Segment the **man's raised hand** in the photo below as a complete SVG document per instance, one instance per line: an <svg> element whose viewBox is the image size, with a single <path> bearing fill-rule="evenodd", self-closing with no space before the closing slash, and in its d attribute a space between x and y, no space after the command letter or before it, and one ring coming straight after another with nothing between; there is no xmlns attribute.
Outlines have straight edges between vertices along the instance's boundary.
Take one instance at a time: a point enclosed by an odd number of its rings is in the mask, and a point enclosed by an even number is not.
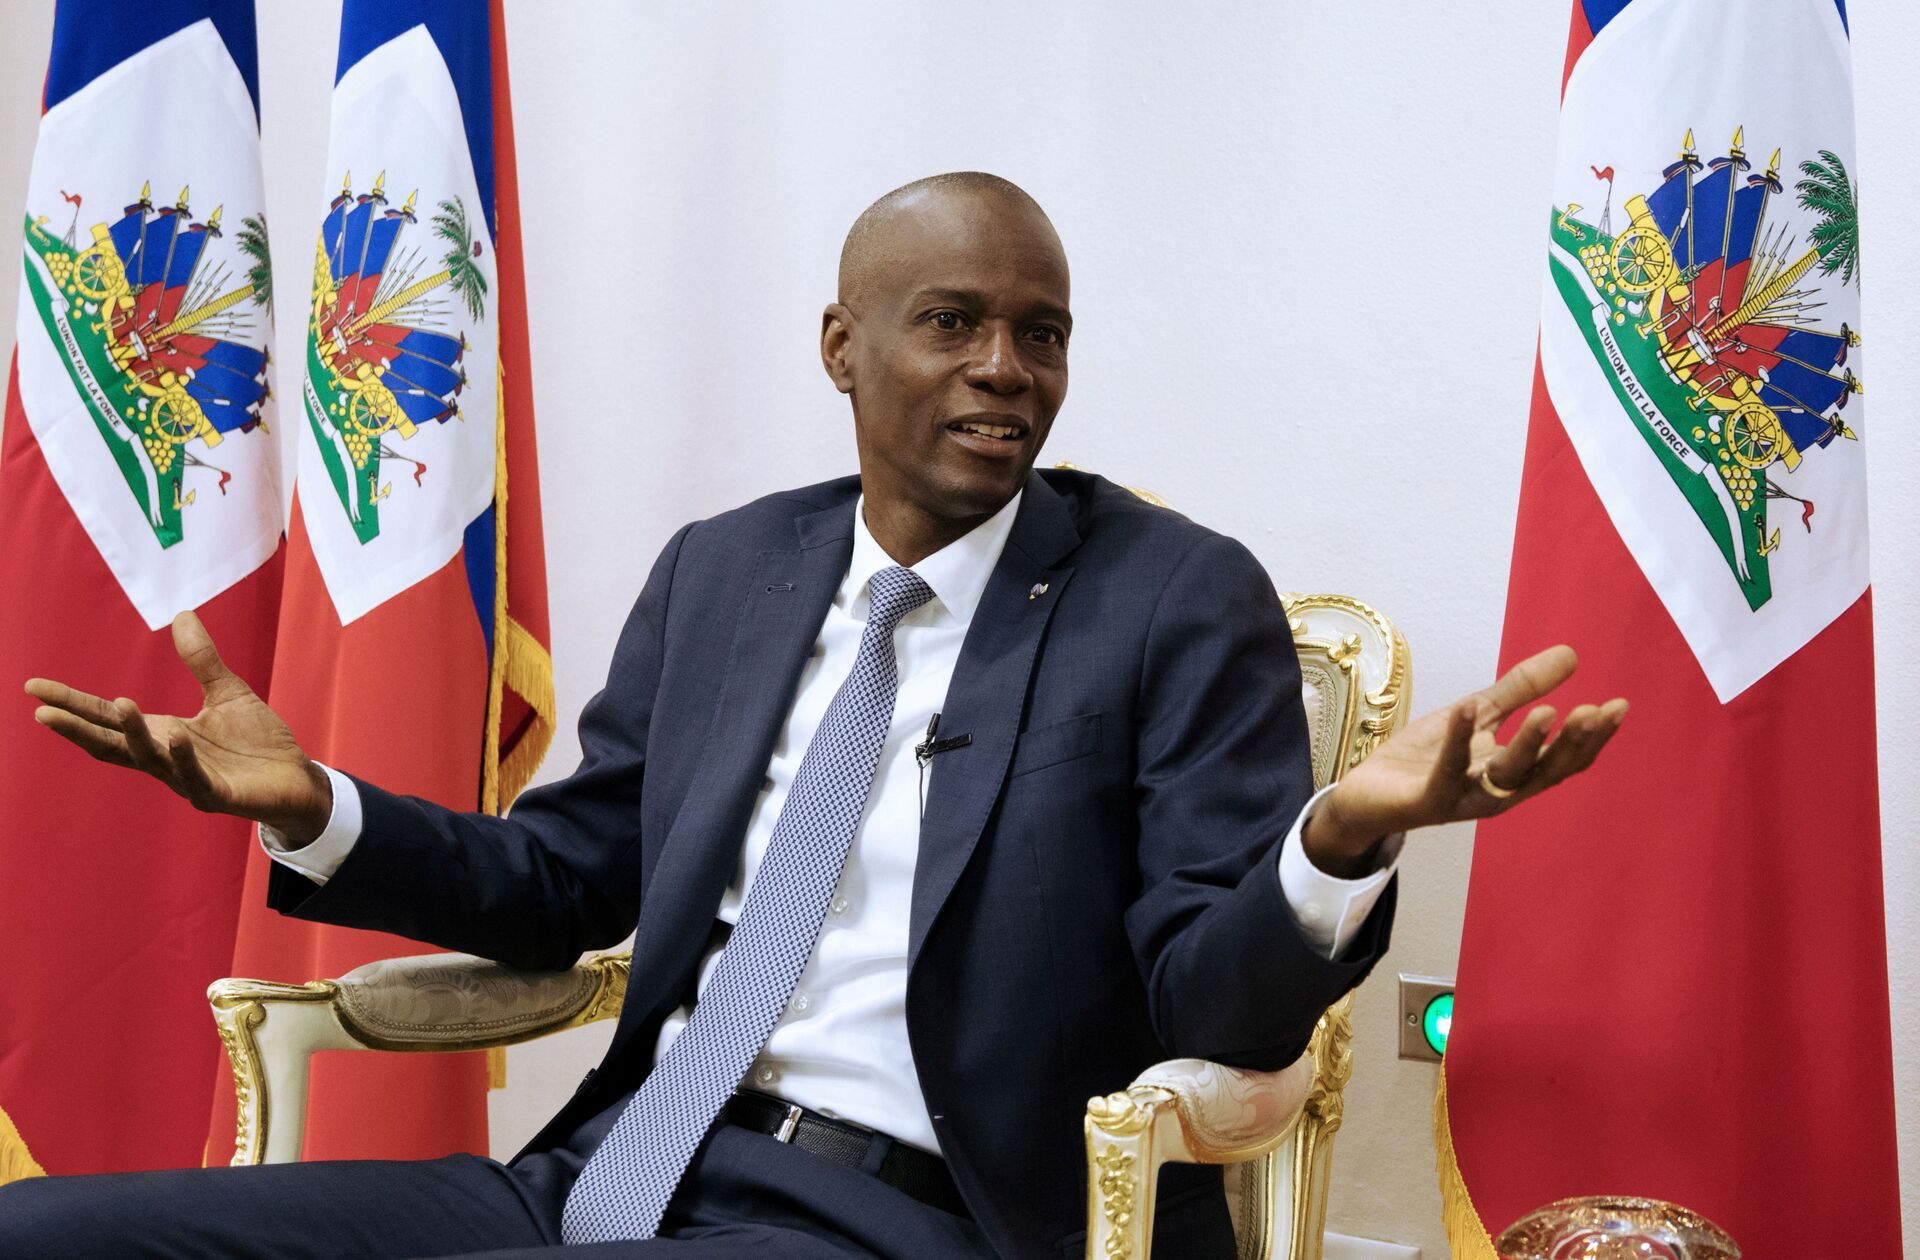
<svg viewBox="0 0 1920 1260"><path fill-rule="evenodd" d="M320 834L331 812L331 788L325 772L305 755L280 717L223 663L208 632L194 612L182 612L171 625L176 650L203 690L203 708L191 718L144 714L130 697L109 701L50 679L34 678L25 683L26 692L40 702L35 719L97 759L149 773L202 811L232 814L263 822L285 834L292 845L302 845Z"/></svg>
<svg viewBox="0 0 1920 1260"><path fill-rule="evenodd" d="M1528 800L1590 766L1624 720L1628 705L1624 699L1575 707L1550 741L1556 710L1544 703L1529 711L1506 746L1498 745L1496 733L1509 716L1545 697L1574 674L1578 662L1571 647L1557 646L1523 660L1490 687L1419 718L1382 744L1327 796L1302 837L1308 856L1327 873L1351 876L1366 872L1371 847L1386 834L1493 815Z"/></svg>

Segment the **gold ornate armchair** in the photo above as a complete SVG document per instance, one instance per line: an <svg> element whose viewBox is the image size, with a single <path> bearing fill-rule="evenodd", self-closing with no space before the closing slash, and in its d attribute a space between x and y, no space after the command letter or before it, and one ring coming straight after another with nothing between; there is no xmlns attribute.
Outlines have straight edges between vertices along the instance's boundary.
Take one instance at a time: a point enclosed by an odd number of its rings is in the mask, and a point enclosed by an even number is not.
<svg viewBox="0 0 1920 1260"><path fill-rule="evenodd" d="M1090 1101L1085 1122L1088 1175L1088 1257L1146 1259L1158 1168L1168 1161L1221 1164L1244 1260L1319 1260L1331 1147L1351 1063L1349 997L1326 1012L1302 1060L1276 1073L1247 1072L1196 1060L1176 1060L1149 1068L1127 1090ZM209 996L233 1072L239 1107L234 1165L297 1161L303 1142L310 1055L318 1050L452 1051L504 1047L620 1014L630 960L623 952L589 957L565 972L523 972L467 955L440 954L376 961L336 979L297 984L226 978L210 987ZM1386 618L1361 602L1339 595L1289 595L1284 598L1304 676L1316 785L1331 782L1368 753L1405 718L1409 677L1408 648Z"/></svg>
<svg viewBox="0 0 1920 1260"><path fill-rule="evenodd" d="M1241 1260L1321 1260L1332 1140L1342 1121L1343 1091L1351 1073L1351 993L1323 1014L1304 1056L1276 1073L1251 1072L1193 1059L1167 1061L1142 1072L1125 1091L1090 1099L1084 1124L1087 1158L1087 1260L1145 1260L1149 1256L1158 1170L1166 1162L1221 1164ZM1410 690L1410 656L1404 639L1383 615L1360 601L1341 595L1285 595L1284 602L1302 669L1316 787L1337 780L1406 720Z"/></svg>

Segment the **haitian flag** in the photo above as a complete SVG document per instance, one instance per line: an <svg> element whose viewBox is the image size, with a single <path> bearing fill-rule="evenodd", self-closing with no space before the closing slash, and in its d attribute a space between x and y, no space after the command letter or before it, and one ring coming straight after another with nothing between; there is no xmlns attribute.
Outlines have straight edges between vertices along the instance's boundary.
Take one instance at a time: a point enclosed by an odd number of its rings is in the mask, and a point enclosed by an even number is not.
<svg viewBox="0 0 1920 1260"><path fill-rule="evenodd" d="M252 0L59 0L25 212L22 274L0 462L0 577L13 607L0 621L0 664L17 685L31 675L80 679L110 696L134 694L160 711L196 712L200 690L177 658L167 626L178 611L197 608L237 672L263 688L270 677L281 576L282 495L266 380L271 293L259 158L255 30ZM198 1164L219 1051L203 993L229 962L249 830L243 822L200 815L157 783L84 760L20 712L0 728L0 1180L36 1172L85 1173Z"/></svg>
<svg viewBox="0 0 1920 1260"><path fill-rule="evenodd" d="M1584 693L1629 696L1635 711L1607 756L1576 781L1478 829L1460 962L1457 1011L1437 1112L1443 1189L1455 1257L1491 1257L1489 1233L1562 1196L1646 1195L1694 1208L1728 1230L1750 1258L1901 1255L1876 767L1872 614L1869 590L1855 151L1847 12L1836 0L1588 0L1574 5L1546 254L1542 325L1501 657L1502 667L1558 640L1579 649Z"/></svg>
<svg viewBox="0 0 1920 1260"><path fill-rule="evenodd" d="M269 699L315 759L453 808L499 810L529 780L550 738L554 713L507 66L500 5L351 0L344 5L328 161L331 188L320 205L300 412L299 459L279 649L286 664ZM313 1063L306 1158L420 1158L487 1149L484 1055L327 1055ZM419 944L379 934L283 919L265 907L269 859L255 852L230 974L293 981L330 977L377 958L420 952ZM206 1151L218 1161L234 1148L231 1086L215 1111Z"/></svg>

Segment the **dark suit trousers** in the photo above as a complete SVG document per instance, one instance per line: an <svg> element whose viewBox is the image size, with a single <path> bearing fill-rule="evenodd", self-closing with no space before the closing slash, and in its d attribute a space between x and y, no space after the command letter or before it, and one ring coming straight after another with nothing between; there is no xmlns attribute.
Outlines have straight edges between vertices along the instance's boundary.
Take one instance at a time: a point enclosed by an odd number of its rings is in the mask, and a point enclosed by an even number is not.
<svg viewBox="0 0 1920 1260"><path fill-rule="evenodd" d="M467 1256L501 1260L525 1256L635 1257L643 1260L712 1260L753 1255L757 1260L874 1258L889 1260L973 1260L993 1254L974 1223L927 1206L868 1175L741 1128L721 1126L705 1142L669 1208L659 1240L561 1248L560 1212L582 1159L567 1148L528 1156L510 1166L468 1155L420 1162L352 1161L33 1179L0 1187L0 1256L53 1260L213 1260L232 1256L282 1260Z"/></svg>

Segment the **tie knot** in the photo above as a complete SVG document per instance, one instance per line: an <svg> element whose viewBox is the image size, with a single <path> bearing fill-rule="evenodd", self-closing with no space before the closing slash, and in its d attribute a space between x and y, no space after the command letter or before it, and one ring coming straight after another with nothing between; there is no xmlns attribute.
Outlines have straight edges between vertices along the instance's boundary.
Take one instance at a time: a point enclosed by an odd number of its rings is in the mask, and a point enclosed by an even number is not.
<svg viewBox="0 0 1920 1260"><path fill-rule="evenodd" d="M891 628L909 613L928 602L934 596L931 587L916 573L906 567L892 566L874 573L869 581L869 626L879 623Z"/></svg>

